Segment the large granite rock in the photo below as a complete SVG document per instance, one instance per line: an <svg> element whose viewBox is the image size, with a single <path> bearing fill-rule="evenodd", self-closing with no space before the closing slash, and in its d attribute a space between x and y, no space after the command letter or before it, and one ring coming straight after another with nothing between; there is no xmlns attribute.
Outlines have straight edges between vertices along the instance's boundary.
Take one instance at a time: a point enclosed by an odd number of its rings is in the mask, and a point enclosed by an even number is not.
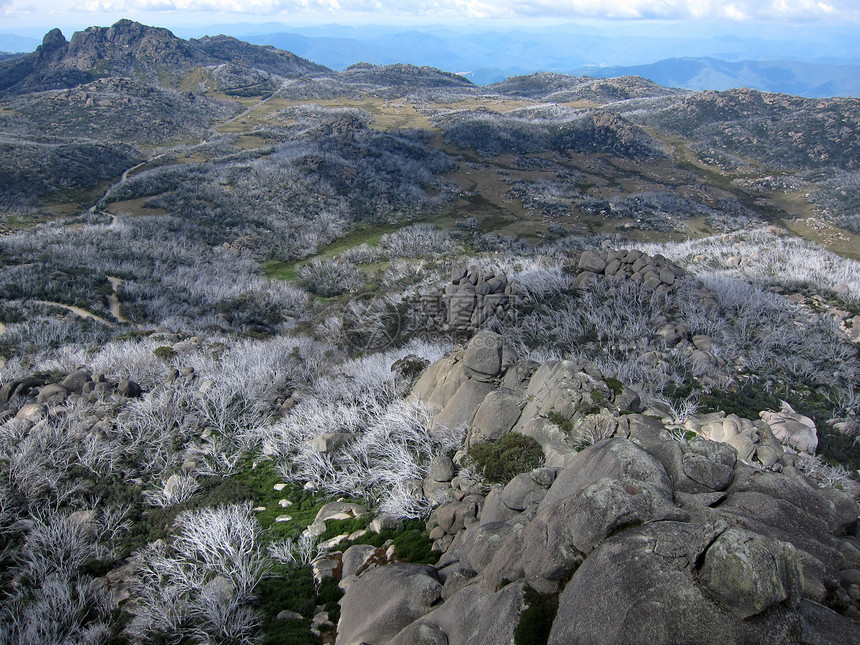
<svg viewBox="0 0 860 645"><path fill-rule="evenodd" d="M761 418L768 424L775 437L784 444L802 452L814 453L818 443L818 439L815 424L811 419L794 411L788 403L782 401L782 406L779 412L765 411L760 412Z"/></svg>
<svg viewBox="0 0 860 645"><path fill-rule="evenodd" d="M434 568L426 565L396 563L370 569L355 580L340 601L341 615L338 625L337 645L352 645L386 643L390 641L406 626L430 612L435 604L441 597L441 586Z"/></svg>
<svg viewBox="0 0 860 645"><path fill-rule="evenodd" d="M773 544L776 554L771 560L763 557L754 563L755 574L764 574L770 582L748 588L750 577L713 576L707 580L718 588L719 599L745 595L756 603L748 609L756 618L755 622L741 620L708 592L714 588L700 584L696 566L702 554L708 560L713 534L706 529L680 522L656 522L628 530L607 540L580 566L560 596L559 608L549 639L550 645L566 645L570 643L610 644L629 643L669 644L781 643L796 640L801 630L795 611L799 597L797 561L779 545ZM750 570L728 561L726 569L735 568L739 574L751 574ZM718 544L719 555L710 555L714 561L724 554Z"/></svg>

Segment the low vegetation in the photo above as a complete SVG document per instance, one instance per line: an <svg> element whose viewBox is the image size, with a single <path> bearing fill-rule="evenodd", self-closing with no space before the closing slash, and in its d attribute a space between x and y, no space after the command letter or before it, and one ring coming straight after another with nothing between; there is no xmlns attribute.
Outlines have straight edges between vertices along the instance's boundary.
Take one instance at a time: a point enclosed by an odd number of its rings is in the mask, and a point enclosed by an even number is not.
<svg viewBox="0 0 860 645"><path fill-rule="evenodd" d="M543 460L543 452L541 446L534 439L515 432L509 432L496 442L475 444L468 450L468 459L486 480L493 483L506 483L518 475L532 470L540 466Z"/></svg>

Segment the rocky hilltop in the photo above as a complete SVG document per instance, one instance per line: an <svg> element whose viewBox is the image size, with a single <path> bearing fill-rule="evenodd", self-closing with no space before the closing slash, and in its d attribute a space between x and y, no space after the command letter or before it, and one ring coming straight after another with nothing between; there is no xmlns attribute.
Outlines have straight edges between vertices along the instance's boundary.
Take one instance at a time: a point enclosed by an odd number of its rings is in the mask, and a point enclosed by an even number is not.
<svg viewBox="0 0 860 645"><path fill-rule="evenodd" d="M508 95L558 102L591 101L599 104L630 99L667 96L685 94L683 90L667 88L637 76L621 76L616 78L604 79L566 75L548 72L519 76L514 76L489 86L489 89Z"/></svg>
<svg viewBox="0 0 860 645"><path fill-rule="evenodd" d="M58 28L50 31L34 53L5 62L0 67L0 96L9 96L46 90L70 88L104 77L128 76L156 80L161 76L178 77L196 67L206 67L229 63L249 69L258 69L287 78L327 71L325 67L309 62L294 55L271 47L255 46L223 35L187 41L174 36L168 29L152 27L124 19L109 27L92 27L74 34L69 42Z"/></svg>
<svg viewBox="0 0 860 645"><path fill-rule="evenodd" d="M845 469L827 466L815 452L837 431L784 403L750 413L681 411L653 394L645 380L659 378L659 361L688 362L704 389L732 389L731 337L720 332L726 295L662 254L604 247L566 253L566 276L534 268L509 275L461 256L433 286L442 303L431 323L465 341L450 351L416 340L391 348L352 344L352 357L333 341L351 339L346 309L330 308L302 334L294 327L263 339L200 331L193 335L129 325L125 336L84 352L69 344L32 364L11 357L0 388L0 463L6 571L0 582L15 591L6 605L23 620L5 623L16 637L32 622L120 635L135 643L190 634L241 633L236 642L253 644L259 636L299 643L384 644L561 643L855 643L860 632L860 487ZM562 306L566 300L600 293L613 300L654 302L649 328L633 345L651 371L636 385L608 375L583 353L577 358L547 358L529 350L517 325L549 328L547 311L537 324L521 318L532 297ZM52 590L29 593L25 580L49 570L60 589L77 584L93 612L42 618ZM370 328L394 314L408 327L405 305L396 310L368 308L351 323ZM695 304L710 321L712 335L697 333L680 323L679 311ZM831 324L834 337L819 347L849 347L842 368L856 366L856 346ZM71 536L63 546L77 558L67 567L46 535L62 528ZM43 496L70 495L62 511L43 510ZM852 408L838 430L849 443L857 431ZM117 294L106 315L121 324ZM629 324L617 308L612 326ZM11 321L7 340L24 329Z"/></svg>
<svg viewBox="0 0 860 645"><path fill-rule="evenodd" d="M403 64L381 65L373 65L365 63L357 63L349 67L340 74L339 78L347 83L359 85L378 86L405 86L413 89L426 88L470 88L474 87L473 83L462 76L426 66L418 66Z"/></svg>

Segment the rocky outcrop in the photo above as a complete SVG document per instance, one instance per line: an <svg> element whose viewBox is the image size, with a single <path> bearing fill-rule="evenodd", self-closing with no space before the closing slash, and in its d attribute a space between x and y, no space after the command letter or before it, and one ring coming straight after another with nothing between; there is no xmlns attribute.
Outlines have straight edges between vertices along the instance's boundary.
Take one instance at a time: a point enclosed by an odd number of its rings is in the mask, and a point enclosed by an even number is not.
<svg viewBox="0 0 860 645"><path fill-rule="evenodd" d="M502 275L497 275L491 271L481 271L476 267L453 266L451 280L445 291L446 318L444 327L451 330L472 330L481 328L494 317L504 321L512 315L512 304L518 294L518 288L515 282L510 282Z"/></svg>
<svg viewBox="0 0 860 645"><path fill-rule="evenodd" d="M115 393L126 398L136 398L142 395L142 387L135 382L127 379L112 381L100 374L94 376L85 370L80 370L70 374L60 381L52 383L43 377L37 376L8 381L0 390L0 405L12 402L17 398L23 399L28 396L35 395L37 403L50 406L64 403L69 396L82 396L93 402L100 395Z"/></svg>
<svg viewBox="0 0 860 645"><path fill-rule="evenodd" d="M577 453L563 469L543 469L520 476L485 496L476 494L438 506L429 524L436 535L455 533L451 541L438 541L444 552L436 568L440 603L403 627L390 642L436 642L458 643L485 642L480 626L489 619L488 606L504 621L516 624L525 604L525 588L546 596L561 593L549 643L618 643L634 637L650 643L781 642L844 642L844 634L860 634L857 622L819 605L842 596L860 598L858 586L851 581L856 564L841 554L858 548L858 539L844 530L856 531L858 506L843 493L838 501L851 507L846 514L823 492L797 477L756 470L736 460L728 470L733 476L709 480L698 493L682 493L660 461L667 444L684 443L656 431L654 419L630 414L626 426L629 438L614 437ZM703 439L695 452L722 473L735 450ZM360 600L353 584L341 602L346 609ZM519 601L504 600L499 594L510 589ZM814 632L825 640L806 640L804 634ZM850 614L860 617L855 598ZM358 642L340 631L343 642ZM414 564L416 575L427 571ZM408 602L409 592L399 602Z"/></svg>
<svg viewBox="0 0 860 645"><path fill-rule="evenodd" d="M593 441L595 437L610 436L614 430L620 410L616 402L625 410L639 411L638 396L616 383L614 391L598 371L590 367L581 367L569 361L553 361L541 366L519 359L498 334L484 329L477 333L466 347L430 366L416 383L412 395L427 404L434 411L430 428L461 427L467 428L466 445L496 440L511 430L533 437L543 447L549 466L559 466L578 443Z"/></svg>
<svg viewBox="0 0 860 645"><path fill-rule="evenodd" d="M377 567L369 570L352 584L341 602L341 616L338 626L338 643L348 645L358 645L362 643L387 643L406 627L429 612L441 595L441 586L434 568L426 565L392 564L382 567ZM382 589L386 590L383 595L378 592Z"/></svg>
<svg viewBox="0 0 860 645"><path fill-rule="evenodd" d="M797 470L796 432L783 444L771 424L802 423L787 409L754 421L720 413L690 417L685 426L618 407L626 390L589 366L558 360L539 365L515 358L499 335L481 330L468 345L430 366L418 380L412 394L432 407L435 427L452 418L465 424L467 445L497 440L507 432L518 431L538 439L545 453L545 465L488 489L463 467L464 453L435 460L423 485L437 504L426 525L441 557L432 571L410 564L408 572L438 582L438 597L413 620L397 623L400 632L365 642L431 643L509 642L527 607L558 598L558 611L552 619L548 643L712 643L855 642L860 635L860 506L846 492L816 487ZM351 617L364 589L352 582L341 602ZM377 586L378 572L369 581L389 602L414 606L411 591L388 599L389 588ZM366 638L349 617L337 643Z"/></svg>
<svg viewBox="0 0 860 645"><path fill-rule="evenodd" d="M795 412L785 402L780 412L760 411L760 420L752 420L721 412L689 416L679 428L695 433L713 441L729 444L737 451L738 458L745 462L771 470L779 471L788 466L796 466L798 462L797 453L813 453L817 445L817 433L814 421Z"/></svg>
<svg viewBox="0 0 860 645"><path fill-rule="evenodd" d="M700 282L688 274L684 269L658 254L651 256L636 249L589 249L581 253L576 264L577 276L576 282L578 286L586 287L595 281L604 281L610 284L617 284L628 279L648 292L660 294L676 290L682 286L692 286L700 292L700 300L705 308L717 306L716 301Z"/></svg>
<svg viewBox="0 0 860 645"><path fill-rule="evenodd" d="M367 63L355 63L339 74L340 78L352 84L372 87L398 85L405 85L412 89L419 88L473 88L474 84L462 75L442 71L432 67L407 64L375 65Z"/></svg>
<svg viewBox="0 0 860 645"><path fill-rule="evenodd" d="M592 366L565 361L551 361L539 366L531 361L521 361L498 334L482 329L467 345L428 367L417 381L411 395L427 404L433 413L429 426L434 429L461 427L466 429L465 447L488 441L496 441L508 432L515 431L535 439L543 447L547 466L560 467L578 447L625 432L625 413L643 411L638 393L614 380L610 383ZM675 443L660 449L660 458L682 491L696 493L707 483L717 482L728 477L736 455L741 461L778 471L798 463L796 452L813 452L817 442L815 424L809 419L794 412L786 404L780 412L763 411L759 421L721 413L689 416L681 426L668 417L662 420L675 433L689 432L733 448L733 457L729 459L715 448L704 450L702 442Z"/></svg>
<svg viewBox="0 0 860 645"><path fill-rule="evenodd" d="M788 403L782 401L782 406L779 412L761 411L761 417L769 426L774 436L782 443L792 447L802 452L814 453L818 443L815 424L811 419L795 412Z"/></svg>
<svg viewBox="0 0 860 645"><path fill-rule="evenodd" d="M645 642L650 643L733 643L756 642L783 643L799 636L798 608L800 592L800 575L797 555L786 545L729 529L698 527L690 524L670 521L646 524L624 532L606 541L578 569L560 596L558 615L553 624L549 642L555 645L574 642L601 643ZM727 548L742 545L739 551L726 552ZM741 616L732 612L738 606Z"/></svg>
<svg viewBox="0 0 860 645"><path fill-rule="evenodd" d="M575 76L550 72L541 72L522 76L513 76L489 86L492 90L512 96L526 97L543 101L568 102L586 100L598 103L605 103L634 98L663 96L681 93L683 90L668 89L638 76L629 76L607 79L602 79L585 76Z"/></svg>
<svg viewBox="0 0 860 645"><path fill-rule="evenodd" d="M228 62L288 78L329 71L324 67L272 47L254 46L226 36L207 37L188 41L178 38L166 29L147 26L124 18L110 27L90 27L74 34L68 43L58 28L49 32L36 52L0 64L0 95L23 94L51 89L70 88L107 76L139 77L155 81L159 74L180 75L197 67L214 67Z"/></svg>

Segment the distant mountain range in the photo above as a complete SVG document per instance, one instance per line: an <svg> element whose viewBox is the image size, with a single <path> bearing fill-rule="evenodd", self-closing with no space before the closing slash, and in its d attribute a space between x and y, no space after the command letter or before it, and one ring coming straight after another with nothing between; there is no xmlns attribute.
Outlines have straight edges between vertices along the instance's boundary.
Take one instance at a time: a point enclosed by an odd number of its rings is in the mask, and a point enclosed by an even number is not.
<svg viewBox="0 0 860 645"><path fill-rule="evenodd" d="M365 25L357 27L338 25L298 27L272 23L256 25L230 24L174 30L184 37L223 33L259 45L270 45L339 71L360 62L382 65L402 63L433 67L460 74L481 86L498 82L510 77L544 71L606 78L614 76L638 75L665 86L697 90L722 90L741 87L813 97L860 96L860 57L857 52L855 35L844 30L834 29L811 33L791 29L779 37L773 33L701 34L679 27L671 32L646 35L631 32L630 27L620 24L612 31L570 24L543 30L520 29L477 31L444 26L400 27ZM41 41L25 35L0 34L0 52L32 52Z"/></svg>
<svg viewBox="0 0 860 645"><path fill-rule="evenodd" d="M586 67L572 71L573 74L604 78L633 75L640 76L664 86L684 88L696 91L711 90L723 90L745 87L771 92L776 92L811 97L860 96L860 66L807 63L795 61L748 61L731 62L706 57L702 58L673 58L646 65L609 67Z"/></svg>
<svg viewBox="0 0 860 645"><path fill-rule="evenodd" d="M36 38L20 36L15 34L0 34L0 52L15 53L26 53L34 51L36 47L40 44L40 40Z"/></svg>
<svg viewBox="0 0 860 645"><path fill-rule="evenodd" d="M812 52L824 51L820 44L802 40L794 33L781 40L739 36L699 37L695 34L669 37L653 37L588 33L583 29L532 31L518 30L471 33L443 27L407 30L379 27L354 28L335 25L265 33L279 25L241 26L221 26L225 31L255 44L272 45L340 71L359 61L380 65L399 63L428 65L464 75L477 84L490 84L512 77L541 71L600 77L638 75L663 85L695 90L721 90L742 87L814 97L860 96L860 63L855 46L839 33L832 34L831 58L801 63ZM632 66L635 61L656 61L647 64Z"/></svg>
<svg viewBox="0 0 860 645"><path fill-rule="evenodd" d="M707 212L715 223L743 216L757 198L744 196L744 202L707 201L703 211L688 211L674 194L672 158L682 162L681 172L691 172L688 155L728 173L751 170L799 173L785 182L808 182L807 172L838 180L826 198L831 219L852 230L860 230L850 187L860 167L860 102L851 98L810 98L745 89L695 92L663 86L636 74L607 79L546 72L515 76L485 87L462 75L407 63L380 65L357 63L340 72L273 47L249 44L225 35L185 40L164 29L122 20L109 28L91 27L67 38L56 28L47 33L37 51L0 62L0 134L6 136L0 156L0 192L23 200L57 196L62 190L93 190L104 179L117 176L145 157L139 146L161 146L194 139L233 160L232 130L246 130L254 144L292 137L321 142L354 135L358 143L375 127L407 138L394 148L418 151L419 157L449 159L448 153L431 150L427 132L439 134L438 140L488 159L504 154L511 169L539 170L549 163L540 154L584 155L603 154L628 161L650 160L662 168L652 177L634 179L649 207L661 212ZM639 202L613 206L616 181L600 175L580 181L577 174L595 172L590 164L574 173L560 169L559 184L544 183L529 193L529 208L551 218L575 205L580 213L633 213L645 207ZM350 183L353 162L374 156L362 149L344 166L335 164L322 171L315 159L302 172L330 172L333 181ZM765 79L769 70L742 65L722 67L719 61L708 61L709 68L727 75L755 69ZM677 86L702 73L702 65L685 60L687 76L677 74L664 83ZM359 181L369 192L357 204L376 204L374 182ZM328 105L340 106L332 123L318 122ZM392 163L387 150L377 156L392 167L412 167L401 160ZM595 187L596 192L569 203L582 186ZM255 109L224 97L256 99ZM318 148L321 159L342 145ZM678 144L688 148L677 157L671 156ZM225 132L212 131L214 122L226 127ZM526 190L514 182L511 195ZM508 213L505 200L494 206ZM661 219L656 226L678 226ZM828 81L821 73L818 91ZM799 74L782 79L797 81Z"/></svg>

